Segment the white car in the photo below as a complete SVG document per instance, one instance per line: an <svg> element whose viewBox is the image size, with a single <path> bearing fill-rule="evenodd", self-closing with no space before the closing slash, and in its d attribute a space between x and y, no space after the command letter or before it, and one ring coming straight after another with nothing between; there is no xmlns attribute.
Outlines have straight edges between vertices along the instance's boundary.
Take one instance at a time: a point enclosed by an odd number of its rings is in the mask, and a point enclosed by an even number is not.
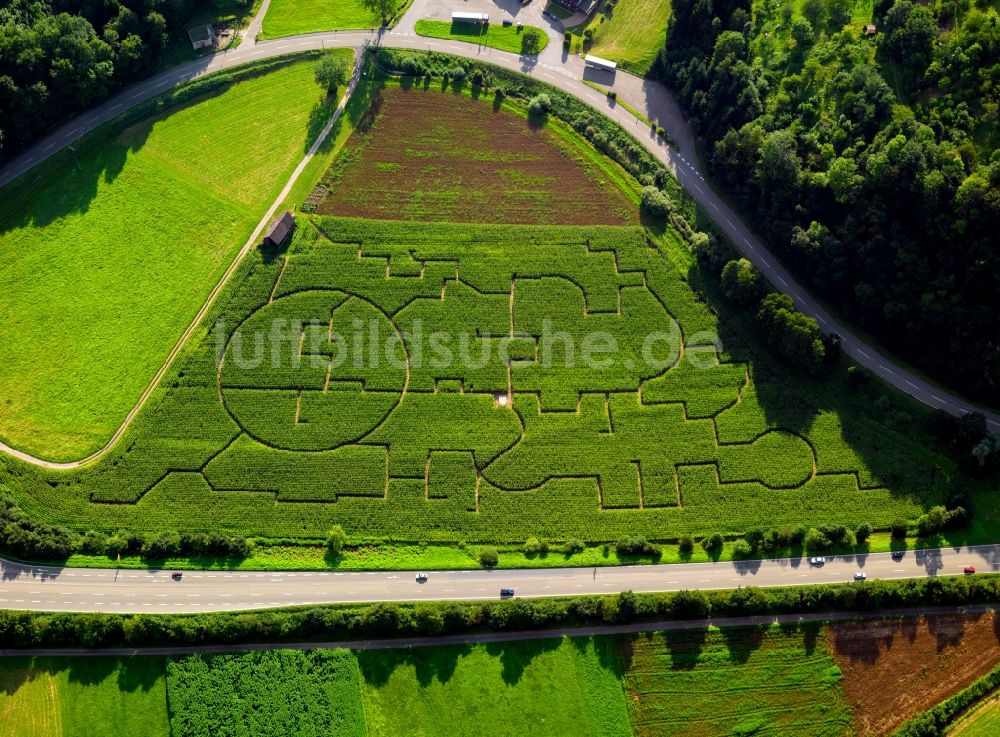
<svg viewBox="0 0 1000 737"><path fill-rule="evenodd" d="M810 564L815 565L823 565L826 561L825 557L819 556L814 556L809 559Z"/></svg>
<svg viewBox="0 0 1000 737"><path fill-rule="evenodd" d="M862 581L866 580L866 575L863 571L859 571L854 574L854 580L857 581Z"/></svg>
<svg viewBox="0 0 1000 737"><path fill-rule="evenodd" d="M427 582L428 578L427 574L423 572L418 572L416 575L416 582L420 583Z"/></svg>

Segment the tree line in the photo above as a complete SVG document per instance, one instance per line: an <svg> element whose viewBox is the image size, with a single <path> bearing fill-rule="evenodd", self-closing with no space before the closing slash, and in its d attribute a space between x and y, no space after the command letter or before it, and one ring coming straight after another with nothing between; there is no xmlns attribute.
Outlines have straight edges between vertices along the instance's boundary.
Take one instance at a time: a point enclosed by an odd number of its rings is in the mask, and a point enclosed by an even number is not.
<svg viewBox="0 0 1000 737"><path fill-rule="evenodd" d="M107 98L118 89L153 72L163 60L173 37L186 44L185 23L198 8L223 4L223 0L63 0L11 0L0 7L0 162L31 144L58 122ZM244 3L248 0L226 0L225 5Z"/></svg>
<svg viewBox="0 0 1000 737"><path fill-rule="evenodd" d="M1000 337L994 317L1000 307L1000 251L995 245L1000 226L1000 152L996 151L1000 73L1000 20L983 0L945 0L927 7L907 0L876 0L874 13L875 37L852 20L849 0L806 0L799 15L786 2L773 19L761 12L751 15L749 0L674 0L667 41L652 71L675 92L701 142L710 171L739 202L744 213L799 275L840 310L907 359L970 396L995 405L1000 403ZM792 350L818 354L819 347L802 326L793 326L799 345Z"/></svg>

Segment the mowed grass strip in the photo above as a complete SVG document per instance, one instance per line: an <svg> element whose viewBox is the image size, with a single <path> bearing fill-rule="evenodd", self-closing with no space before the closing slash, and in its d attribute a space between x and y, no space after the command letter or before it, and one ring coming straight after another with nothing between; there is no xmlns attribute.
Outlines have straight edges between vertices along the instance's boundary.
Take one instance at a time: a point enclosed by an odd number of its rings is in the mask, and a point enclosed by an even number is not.
<svg viewBox="0 0 1000 737"><path fill-rule="evenodd" d="M521 53L522 47L522 39L525 31L533 30L538 32L540 42L537 51L543 50L548 45L548 37L542 29L532 26L525 26L520 31L515 25L505 26L501 23L477 24L423 19L416 22L415 29L418 35L435 38L462 41L486 46L509 52Z"/></svg>
<svg viewBox="0 0 1000 737"><path fill-rule="evenodd" d="M239 82L225 90L129 128L116 137L61 154L58 162L7 186L0 199L0 337L5 359L0 364L0 440L53 461L80 458L105 443L144 389L225 268L283 184L325 114L311 62L303 61Z"/></svg>
<svg viewBox="0 0 1000 737"><path fill-rule="evenodd" d="M139 657L124 659L102 657L69 659L40 657L36 658L0 658L0 737L106 737L110 735L139 735L154 737L171 735L167 715L167 696L163 658Z"/></svg>
<svg viewBox="0 0 1000 737"><path fill-rule="evenodd" d="M577 27L576 32L581 35L587 27L593 31L593 42L587 51L601 57L616 61L629 71L644 76L655 59L658 52L665 45L667 24L671 9L670 0L620 0L614 3L605 3L587 24Z"/></svg>
<svg viewBox="0 0 1000 737"><path fill-rule="evenodd" d="M680 737L685 736L714 737L741 735L796 737L839 737L850 732L850 712L840 686L841 675L824 641L813 629L802 632L760 628L667 632L635 638L627 648L625 682L628 704L637 737Z"/></svg>
<svg viewBox="0 0 1000 737"><path fill-rule="evenodd" d="M558 132L555 120L541 127L510 109L436 87L426 89L389 84L382 90L367 125L359 126L343 155L335 161L325 180L331 189L319 208L319 213L383 219L493 223L560 224L629 224L636 221L636 208L602 166Z"/></svg>
<svg viewBox="0 0 1000 737"><path fill-rule="evenodd" d="M260 39L270 39L315 32L375 28L381 25L380 17L363 6L361 0L272 0L264 20L260 35ZM408 5L410 0L401 0L399 5L401 9Z"/></svg>

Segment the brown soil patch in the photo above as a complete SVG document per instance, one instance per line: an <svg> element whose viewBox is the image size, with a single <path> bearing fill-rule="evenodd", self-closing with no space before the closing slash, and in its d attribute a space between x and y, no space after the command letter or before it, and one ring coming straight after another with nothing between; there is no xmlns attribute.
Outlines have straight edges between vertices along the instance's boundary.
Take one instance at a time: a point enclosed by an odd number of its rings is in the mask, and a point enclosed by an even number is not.
<svg viewBox="0 0 1000 737"><path fill-rule="evenodd" d="M362 121L342 155L335 161L323 181L330 188L318 207L319 213L369 218L464 222L584 225L591 224L631 224L637 222L637 210L597 164L547 127L537 127L516 113L494 108L493 103L434 88L426 90L388 87L379 94L367 119Z"/></svg>
<svg viewBox="0 0 1000 737"><path fill-rule="evenodd" d="M952 695L987 673L1000 663L1000 620L991 613L977 616L945 615L899 620L879 620L834 624L829 627L831 648L844 676L843 686L860 735L886 735L915 714L931 707Z"/></svg>

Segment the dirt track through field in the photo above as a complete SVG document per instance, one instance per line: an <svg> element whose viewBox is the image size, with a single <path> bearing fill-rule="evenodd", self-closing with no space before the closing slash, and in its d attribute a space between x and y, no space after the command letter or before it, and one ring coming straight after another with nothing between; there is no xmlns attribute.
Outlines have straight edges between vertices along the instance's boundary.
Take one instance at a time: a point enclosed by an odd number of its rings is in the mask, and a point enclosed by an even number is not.
<svg viewBox="0 0 1000 737"><path fill-rule="evenodd" d="M636 209L598 166L546 127L535 126L516 113L496 109L488 101L471 101L464 95L434 87L428 90L388 87L374 103L370 120L364 121L340 160L334 163L330 191L319 207L319 213L370 218L428 221L586 225L595 224L623 225L636 222Z"/></svg>
<svg viewBox="0 0 1000 737"><path fill-rule="evenodd" d="M831 648L844 675L843 688L853 711L858 733L864 737L886 735L915 714L931 707L962 689L994 668L1000 661L1000 620L992 612L979 615L938 615L914 619L832 623L829 633Z"/></svg>

